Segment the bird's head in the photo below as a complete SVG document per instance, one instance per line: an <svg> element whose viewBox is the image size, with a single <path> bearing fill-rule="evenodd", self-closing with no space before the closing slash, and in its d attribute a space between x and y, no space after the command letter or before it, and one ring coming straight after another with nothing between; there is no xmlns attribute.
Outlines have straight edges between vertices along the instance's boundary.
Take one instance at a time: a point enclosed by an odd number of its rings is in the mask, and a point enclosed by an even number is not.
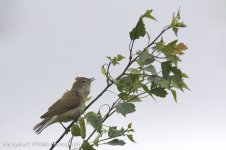
<svg viewBox="0 0 226 150"><path fill-rule="evenodd" d="M87 97L90 91L91 82L94 81L94 78L79 77L76 77L76 80L73 85L72 90L76 90L80 92L82 95L87 95Z"/></svg>

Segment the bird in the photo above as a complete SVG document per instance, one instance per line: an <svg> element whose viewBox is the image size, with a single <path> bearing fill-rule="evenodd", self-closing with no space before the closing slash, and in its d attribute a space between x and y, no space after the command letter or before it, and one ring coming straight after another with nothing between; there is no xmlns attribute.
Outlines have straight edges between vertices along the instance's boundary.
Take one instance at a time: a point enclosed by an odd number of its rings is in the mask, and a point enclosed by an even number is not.
<svg viewBox="0 0 226 150"><path fill-rule="evenodd" d="M62 122L66 122L74 120L77 121L81 114L85 106L86 101L88 101L88 96L90 92L91 82L94 81L94 78L78 77L76 77L72 87L71 90L66 91L61 98L57 100L54 104L49 107L47 112L43 114L40 118L43 119L41 122L34 126L33 130L38 134L40 134L45 128L54 123L60 122L59 123L63 126Z"/></svg>

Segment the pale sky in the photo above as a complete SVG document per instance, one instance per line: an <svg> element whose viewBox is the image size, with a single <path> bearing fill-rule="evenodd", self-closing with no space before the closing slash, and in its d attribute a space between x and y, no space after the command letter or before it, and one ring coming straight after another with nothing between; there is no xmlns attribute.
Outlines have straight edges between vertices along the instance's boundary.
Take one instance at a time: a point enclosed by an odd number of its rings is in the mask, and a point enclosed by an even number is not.
<svg viewBox="0 0 226 150"><path fill-rule="evenodd" d="M57 124L50 126L39 135L35 134L32 129L34 125L41 121L39 117L68 89L70 89L75 77L80 76L95 77L97 81L93 82L91 96L95 97L105 86L105 80L100 71L100 66L106 62L105 56L120 54L128 55L129 33L136 23L139 16L148 9L154 9L153 15L157 18L158 22L147 22L147 27L153 39L159 33L161 29L171 21L172 13L180 7L182 18L189 27L180 30L178 39L188 45L189 49L182 58L181 69L191 77L185 81L192 91L179 92L177 105L169 95L166 99L158 99L158 104L150 98L146 98L143 103L139 103L136 108L137 111L126 118L116 114L107 123L111 125L126 125L132 121L135 130L134 137L136 144L130 142L126 139L127 144L122 147L101 146L99 150L135 150L139 149L168 150L226 150L226 98L225 93L226 77L226 44L225 40L226 34L226 0L197 0L146 1L116 0L112 1L94 0L90 1L84 0L47 0L43 1L37 0L0 0L0 67L1 71L0 78L0 118L1 122L0 135L0 150L7 150L37 149L46 150L49 146L34 146L33 143L50 144L57 139L63 131L62 127ZM113 101L113 95L108 93L88 110L97 110L102 103ZM176 39L170 30L166 35L166 39L170 41ZM113 72L116 76L124 68L123 64ZM68 134L61 142L66 144L70 137ZM16 143L21 143L25 146L14 147ZM56 149L69 149L67 148L57 147ZM80 142L76 138L75 144Z"/></svg>

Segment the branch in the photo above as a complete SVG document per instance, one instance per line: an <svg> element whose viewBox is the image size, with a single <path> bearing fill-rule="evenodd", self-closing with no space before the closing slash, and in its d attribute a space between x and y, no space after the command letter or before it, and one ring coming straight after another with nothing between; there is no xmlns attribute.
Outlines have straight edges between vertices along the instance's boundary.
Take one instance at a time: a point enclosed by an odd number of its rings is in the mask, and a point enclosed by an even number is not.
<svg viewBox="0 0 226 150"><path fill-rule="evenodd" d="M108 116L114 108L114 107L120 99L119 97L112 105L107 113L103 118L102 124L103 122L104 124L104 122L108 117ZM94 129L93 131L86 140L86 141L90 140L90 138L94 135L97 130L98 129ZM80 147L79 150L81 150L82 147Z"/></svg>
<svg viewBox="0 0 226 150"><path fill-rule="evenodd" d="M129 48L129 62L133 61L132 60L132 55L133 57L132 52L135 40L132 40L129 45L130 45Z"/></svg>
<svg viewBox="0 0 226 150"><path fill-rule="evenodd" d="M52 144L49 150L52 150L62 139L70 130L70 129L77 120L73 120L65 130L61 136L60 136L56 142ZM101 97L113 83L112 82L106 86L99 95L86 106L82 113L84 113L93 103L99 99L99 97Z"/></svg>
<svg viewBox="0 0 226 150"><path fill-rule="evenodd" d="M145 47L145 49L151 47L162 35L163 34L168 30L173 27L171 26L173 25L169 25L165 27L164 28L160 33L151 43L146 46L148 47Z"/></svg>
<svg viewBox="0 0 226 150"><path fill-rule="evenodd" d="M125 136L124 134L127 132L130 132L131 130L127 128L128 129L124 130L123 134L117 136L112 138L112 137L105 138L98 141L101 142L106 141L112 139L122 136L122 135ZM103 143L98 143L98 145L107 144L105 142ZM93 143L92 146L94 145Z"/></svg>
<svg viewBox="0 0 226 150"><path fill-rule="evenodd" d="M132 59L132 51L134 43L134 40L133 40L130 48L130 52L129 61L127 65L124 69L122 73L115 79L118 80L123 76L124 76L129 67L137 60L139 56L136 56L136 57ZM95 96L97 97L93 99L85 108L82 113L83 113L94 103L111 87L114 84L111 80L107 85L99 94L99 95ZM63 133L57 140L57 141L52 144L49 150L53 150L54 148L62 139L70 130L70 129L77 120L73 120L68 126ZM171 28L173 27L170 25L168 26L166 26L161 32L151 43L147 45L145 49L150 47L158 40L161 35Z"/></svg>
<svg viewBox="0 0 226 150"><path fill-rule="evenodd" d="M112 115L116 112L115 105L116 107L116 103L117 104L121 101L120 98L118 99L113 103L111 107L107 113L103 118L102 124ZM138 97L146 93L147 92L143 92L139 94L128 100L127 102L129 102ZM98 129L94 129L92 133L90 135L86 140L86 141L90 140L90 138L94 135L97 130ZM81 150L81 147L78 149Z"/></svg>

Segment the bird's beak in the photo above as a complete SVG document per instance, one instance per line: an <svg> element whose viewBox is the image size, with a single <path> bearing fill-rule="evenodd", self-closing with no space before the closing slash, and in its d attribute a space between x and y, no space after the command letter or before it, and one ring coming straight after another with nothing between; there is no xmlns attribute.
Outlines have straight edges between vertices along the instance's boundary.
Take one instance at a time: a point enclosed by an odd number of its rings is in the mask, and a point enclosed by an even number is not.
<svg viewBox="0 0 226 150"><path fill-rule="evenodd" d="M94 78L90 78L90 82L94 81L96 79Z"/></svg>

